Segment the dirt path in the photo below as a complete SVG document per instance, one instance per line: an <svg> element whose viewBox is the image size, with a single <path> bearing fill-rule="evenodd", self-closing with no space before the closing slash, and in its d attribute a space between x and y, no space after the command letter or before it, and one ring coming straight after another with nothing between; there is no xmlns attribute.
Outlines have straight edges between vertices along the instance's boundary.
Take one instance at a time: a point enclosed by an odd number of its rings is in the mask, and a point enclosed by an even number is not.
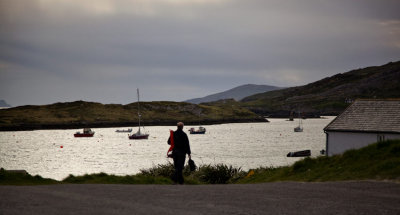
<svg viewBox="0 0 400 215"><path fill-rule="evenodd" d="M315 183L301 183L289 182L243 185L120 185L60 185L38 186L0 186L0 214L119 214L245 214L400 214L400 183L365 181L363 182L337 182Z"/></svg>

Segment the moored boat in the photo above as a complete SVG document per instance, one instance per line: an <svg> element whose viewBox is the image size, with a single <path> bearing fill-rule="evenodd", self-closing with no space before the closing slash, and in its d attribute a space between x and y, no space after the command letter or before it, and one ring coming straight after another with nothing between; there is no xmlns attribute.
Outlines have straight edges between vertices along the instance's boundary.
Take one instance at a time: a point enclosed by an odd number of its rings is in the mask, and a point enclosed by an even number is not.
<svg viewBox="0 0 400 215"><path fill-rule="evenodd" d="M294 128L294 132L303 132L302 121L302 120L300 116L300 112L299 114L299 125L298 126Z"/></svg>
<svg viewBox="0 0 400 215"><path fill-rule="evenodd" d="M309 150L302 150L304 151L289 152L287 155L287 157L304 157L311 156L311 151Z"/></svg>
<svg viewBox="0 0 400 215"><path fill-rule="evenodd" d="M190 128L189 130L190 134L205 134L206 130L207 129L201 126L200 125L197 129L195 128Z"/></svg>
<svg viewBox="0 0 400 215"><path fill-rule="evenodd" d="M149 135L150 134L144 133L143 134L140 130L139 128L138 132L134 133L136 134L128 135L129 137L129 139L148 139Z"/></svg>
<svg viewBox="0 0 400 215"><path fill-rule="evenodd" d="M294 128L294 132L302 132L303 130L303 128L299 126Z"/></svg>
<svg viewBox="0 0 400 215"><path fill-rule="evenodd" d="M93 131L89 128L84 128L83 131L83 133L79 132L76 132L74 135L74 137L93 137L95 133L94 131Z"/></svg>
<svg viewBox="0 0 400 215"><path fill-rule="evenodd" d="M117 129L115 132L121 133L125 132L129 132L128 133L132 132L132 129L130 128L128 129Z"/></svg>
<svg viewBox="0 0 400 215"><path fill-rule="evenodd" d="M137 132L131 135L128 134L129 139L148 139L149 135L149 134L144 131L142 131L141 130L140 119L141 121L140 107L139 102L140 104L139 95L139 89L137 89L138 105L138 114L139 128ZM144 130L144 128L142 129Z"/></svg>

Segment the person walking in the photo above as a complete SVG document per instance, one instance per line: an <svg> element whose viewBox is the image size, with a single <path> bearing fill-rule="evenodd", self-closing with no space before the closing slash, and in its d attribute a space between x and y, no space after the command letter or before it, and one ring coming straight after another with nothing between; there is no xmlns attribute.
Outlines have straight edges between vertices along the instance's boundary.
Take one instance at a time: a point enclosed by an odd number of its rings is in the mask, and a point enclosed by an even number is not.
<svg viewBox="0 0 400 215"><path fill-rule="evenodd" d="M183 131L184 123L182 122L178 122L177 125L177 130L173 132L173 138L174 146L172 150L172 155L174 163L175 172L172 178L172 180L176 183L183 184L184 182L183 174L182 172L183 170L186 157L187 153L190 160L191 158L191 153L189 141L187 134ZM171 136L168 140L168 144L171 145Z"/></svg>

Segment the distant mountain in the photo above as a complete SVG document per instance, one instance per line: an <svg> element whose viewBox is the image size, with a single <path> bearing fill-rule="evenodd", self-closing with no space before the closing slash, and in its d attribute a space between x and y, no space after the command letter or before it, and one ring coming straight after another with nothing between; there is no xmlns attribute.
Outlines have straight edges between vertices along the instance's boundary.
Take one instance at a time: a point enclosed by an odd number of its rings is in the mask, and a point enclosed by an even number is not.
<svg viewBox="0 0 400 215"><path fill-rule="evenodd" d="M293 87L259 94L244 98L241 102L241 106L246 108L261 115L280 116L288 116L291 111L297 111L320 115L327 114L331 115L336 115L340 113L354 100L360 98L376 99L395 98L400 98L400 61L396 62L391 62L385 65L364 68L351 71L344 73L340 73L306 85L297 87Z"/></svg>
<svg viewBox="0 0 400 215"><path fill-rule="evenodd" d="M5 100L0 100L0 107L11 107L11 105L7 104Z"/></svg>
<svg viewBox="0 0 400 215"><path fill-rule="evenodd" d="M229 90L223 92L210 95L201 98L197 98L184 101L185 102L197 104L208 102L211 102L226 99L233 99L237 101L239 101L244 98L255 94L262 93L279 89L283 89L282 88L274 86L265 85L245 84L247 85L242 85Z"/></svg>

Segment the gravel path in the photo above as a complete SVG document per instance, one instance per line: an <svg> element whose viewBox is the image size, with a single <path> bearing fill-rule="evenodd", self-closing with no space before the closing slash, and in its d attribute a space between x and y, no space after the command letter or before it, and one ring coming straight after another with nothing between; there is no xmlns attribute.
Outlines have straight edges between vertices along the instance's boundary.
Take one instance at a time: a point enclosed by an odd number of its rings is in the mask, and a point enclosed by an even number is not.
<svg viewBox="0 0 400 215"><path fill-rule="evenodd" d="M363 182L335 182L313 183L284 182L257 184L235 185L102 185L92 184L88 185L80 184L34 186L0 186L0 214L111 214L238 214L400 214L400 184L391 182L361 181Z"/></svg>

